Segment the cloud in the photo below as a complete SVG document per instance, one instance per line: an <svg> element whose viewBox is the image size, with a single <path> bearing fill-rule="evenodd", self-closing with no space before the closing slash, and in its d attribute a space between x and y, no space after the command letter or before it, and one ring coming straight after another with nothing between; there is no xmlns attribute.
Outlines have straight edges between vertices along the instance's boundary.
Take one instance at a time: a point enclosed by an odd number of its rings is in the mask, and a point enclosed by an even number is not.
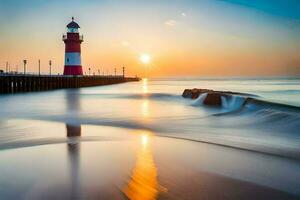
<svg viewBox="0 0 300 200"><path fill-rule="evenodd" d="M166 27L167 26L172 27L176 26L177 22L176 20L169 20L165 22Z"/></svg>
<svg viewBox="0 0 300 200"><path fill-rule="evenodd" d="M122 43L122 46L126 47L129 46L129 42L127 41L122 41L121 45Z"/></svg>
<svg viewBox="0 0 300 200"><path fill-rule="evenodd" d="M186 17L187 16L186 13L182 12L184 13L181 13L182 18L183 17Z"/></svg>

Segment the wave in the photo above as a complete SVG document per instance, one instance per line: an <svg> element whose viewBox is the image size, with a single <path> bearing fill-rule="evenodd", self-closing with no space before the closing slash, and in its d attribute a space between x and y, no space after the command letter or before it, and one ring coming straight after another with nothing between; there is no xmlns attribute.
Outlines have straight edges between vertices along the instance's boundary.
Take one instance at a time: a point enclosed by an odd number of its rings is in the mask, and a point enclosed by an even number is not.
<svg viewBox="0 0 300 200"><path fill-rule="evenodd" d="M187 141L193 142L202 143L219 146L232 149L239 150L247 151L251 152L264 154L272 156L276 156L291 159L295 159L299 160L300 158L300 152L298 151L294 151L290 149L279 149L275 147L277 146L270 147L262 146L249 143L238 143L227 140L214 140L214 138L195 138L187 136L167 135L158 135L158 137L162 137Z"/></svg>
<svg viewBox="0 0 300 200"><path fill-rule="evenodd" d="M202 106L204 103L205 98L206 100L207 94L208 93L203 93L205 94L201 94L192 104L194 106Z"/></svg>
<svg viewBox="0 0 300 200"><path fill-rule="evenodd" d="M283 130L286 132L297 132L300 128L300 107L290 105L267 101L257 98L247 96L243 95L239 95L224 93L226 95L221 95L221 105L217 112L213 113L212 116L223 116L242 117L247 119L243 120L244 124L249 125L263 126L265 127L273 124L271 128L275 128L275 127L279 130ZM191 106L199 106L212 107L210 106L206 106L204 102L207 97L207 93L203 93L196 99L192 102ZM214 110L216 110L219 107L214 107Z"/></svg>
<svg viewBox="0 0 300 200"><path fill-rule="evenodd" d="M272 109L284 112L289 112L293 113L298 114L300 113L300 107L292 105L285 104L268 101L256 98L258 96L250 94L236 94L234 93L214 91L214 92L219 93L221 100L221 105L222 111L227 111L224 113L229 113L239 111L243 111L241 110L248 109L249 111L253 110L262 109ZM208 97L208 93L203 93L199 95L199 97L194 100L191 105L194 106L205 106L204 102Z"/></svg>
<svg viewBox="0 0 300 200"><path fill-rule="evenodd" d="M300 159L300 136L299 132L300 126L300 107L276 103L264 100L257 96L249 94L234 93L226 92L226 95L221 95L221 106L207 106L204 102L209 93L204 93L190 103L193 107L186 106L192 101L186 101L178 95L164 93L130 94L126 93L88 94L80 94L87 98L94 96L101 98L138 99L153 99L154 101L166 101L162 103L170 112L157 115L155 112L144 119L140 114L124 115L113 115L100 112L88 112L84 110L74 110L63 113L55 113L51 114L43 112L28 116L25 114L13 117L56 122L113 127L117 127L136 130L137 129L148 130L159 136L169 136L198 141L224 145L238 148L270 153ZM7 146L0 146L0 149L52 143L58 143L65 142L64 140L54 141L36 141L32 143L22 144L11 144ZM179 109L178 113L171 112L172 108ZM205 108L200 112L194 107L200 107ZM151 108L156 109L157 105L153 104ZM161 110L165 107L157 107ZM4 137L12 137L7 134ZM168 101L173 101L169 105Z"/></svg>
<svg viewBox="0 0 300 200"><path fill-rule="evenodd" d="M122 94L107 93L103 94L84 94L85 96L89 96L105 98L115 98L132 99L142 99L146 98L149 99L164 100L181 99L177 96L179 95L175 95L164 93L144 93L128 94L126 93Z"/></svg>
<svg viewBox="0 0 300 200"><path fill-rule="evenodd" d="M281 114L285 116L292 115L300 115L300 107L284 104L273 102L263 100L251 97L246 97L240 96L233 95L229 96L223 96L221 97L222 101L222 108L226 110L228 114L229 113L234 113L238 111L242 113L259 111L264 110L269 113L271 112L278 113L283 113Z"/></svg>
<svg viewBox="0 0 300 200"><path fill-rule="evenodd" d="M8 142L4 143L0 143L0 150L5 150L22 148L29 147L46 145L61 144L75 144L81 142L100 142L122 140L120 139L110 138L106 137L96 136L84 136L86 137L82 137L62 138L49 138L33 139L29 139L17 141Z"/></svg>

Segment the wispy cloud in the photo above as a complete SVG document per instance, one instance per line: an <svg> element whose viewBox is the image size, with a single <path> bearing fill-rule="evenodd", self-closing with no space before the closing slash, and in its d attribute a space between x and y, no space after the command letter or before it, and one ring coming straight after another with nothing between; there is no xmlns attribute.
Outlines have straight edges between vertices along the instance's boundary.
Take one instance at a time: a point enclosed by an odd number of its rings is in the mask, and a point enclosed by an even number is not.
<svg viewBox="0 0 300 200"><path fill-rule="evenodd" d="M166 27L167 26L172 27L176 26L177 22L176 20L169 20L165 22Z"/></svg>
<svg viewBox="0 0 300 200"><path fill-rule="evenodd" d="M122 46L126 47L130 45L128 41L123 41L121 42Z"/></svg>

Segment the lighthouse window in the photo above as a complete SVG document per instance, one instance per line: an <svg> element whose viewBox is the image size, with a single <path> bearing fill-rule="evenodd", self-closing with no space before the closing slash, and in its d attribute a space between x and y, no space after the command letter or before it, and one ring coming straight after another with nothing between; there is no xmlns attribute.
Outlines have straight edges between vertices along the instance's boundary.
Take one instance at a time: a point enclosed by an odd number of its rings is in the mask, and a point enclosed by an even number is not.
<svg viewBox="0 0 300 200"><path fill-rule="evenodd" d="M71 33L78 33L78 29L76 28L68 28L68 32Z"/></svg>

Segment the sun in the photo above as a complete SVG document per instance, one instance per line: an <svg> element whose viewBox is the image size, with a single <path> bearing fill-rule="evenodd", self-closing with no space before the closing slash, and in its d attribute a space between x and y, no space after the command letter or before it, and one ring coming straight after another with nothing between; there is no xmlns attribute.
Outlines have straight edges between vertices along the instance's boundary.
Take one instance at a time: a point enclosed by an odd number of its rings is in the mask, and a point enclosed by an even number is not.
<svg viewBox="0 0 300 200"><path fill-rule="evenodd" d="M149 54L142 54L140 57L140 61L145 64L148 64L150 62L151 58Z"/></svg>

